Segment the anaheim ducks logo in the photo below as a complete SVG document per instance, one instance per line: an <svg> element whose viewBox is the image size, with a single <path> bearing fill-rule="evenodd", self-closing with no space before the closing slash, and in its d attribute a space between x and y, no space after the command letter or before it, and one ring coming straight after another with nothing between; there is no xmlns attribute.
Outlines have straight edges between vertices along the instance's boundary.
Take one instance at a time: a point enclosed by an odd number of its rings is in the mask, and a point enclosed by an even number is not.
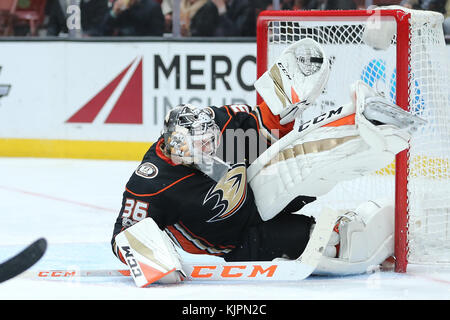
<svg viewBox="0 0 450 320"><path fill-rule="evenodd" d="M239 210L239 209L245 201L247 193L247 188L246 169L245 164L238 164L233 167L217 184L210 189L205 197L203 204L216 197L216 203L213 208L214 209L220 208L220 212L206 222L214 222L226 219L230 217Z"/></svg>

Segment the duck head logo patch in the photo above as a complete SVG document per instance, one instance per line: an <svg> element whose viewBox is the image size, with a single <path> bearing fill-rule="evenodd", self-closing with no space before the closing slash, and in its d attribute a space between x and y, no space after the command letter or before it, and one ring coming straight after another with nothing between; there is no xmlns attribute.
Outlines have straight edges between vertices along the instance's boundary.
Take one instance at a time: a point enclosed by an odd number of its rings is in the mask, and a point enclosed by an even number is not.
<svg viewBox="0 0 450 320"><path fill-rule="evenodd" d="M245 201L247 193L247 185L246 168L245 164L237 164L225 175L220 179L218 183L211 188L206 195L203 204L205 204L209 201L216 201L213 210L220 208L220 212L206 222L214 222L223 220L229 218L238 211Z"/></svg>
<svg viewBox="0 0 450 320"><path fill-rule="evenodd" d="M145 163L140 164L136 170L135 169L135 173L139 176L147 179L151 179L155 177L158 173L158 169L154 164L149 162L145 162Z"/></svg>

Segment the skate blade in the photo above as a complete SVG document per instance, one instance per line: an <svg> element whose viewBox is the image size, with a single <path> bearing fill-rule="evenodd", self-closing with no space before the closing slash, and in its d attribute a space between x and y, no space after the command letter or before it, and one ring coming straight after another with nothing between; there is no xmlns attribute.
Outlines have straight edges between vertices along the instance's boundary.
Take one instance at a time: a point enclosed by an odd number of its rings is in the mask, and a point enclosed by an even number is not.
<svg viewBox="0 0 450 320"><path fill-rule="evenodd" d="M380 123L394 125L400 129L407 130L411 132L415 132L419 128L427 123L427 121L402 109L398 106L394 104L388 103L384 98L380 97L368 97L365 101L365 105L364 109L363 114L368 120L382 122Z"/></svg>

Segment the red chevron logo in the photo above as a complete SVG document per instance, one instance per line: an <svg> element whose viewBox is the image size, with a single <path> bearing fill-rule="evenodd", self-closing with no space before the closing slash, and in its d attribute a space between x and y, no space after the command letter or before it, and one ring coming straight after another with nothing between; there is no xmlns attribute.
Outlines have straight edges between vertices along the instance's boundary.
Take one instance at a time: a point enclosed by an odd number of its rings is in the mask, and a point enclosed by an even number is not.
<svg viewBox="0 0 450 320"><path fill-rule="evenodd" d="M99 122L113 124L143 124L143 92L142 88L143 80L142 72L143 62L142 57L134 60L100 91L67 120L66 123L90 123Z"/></svg>

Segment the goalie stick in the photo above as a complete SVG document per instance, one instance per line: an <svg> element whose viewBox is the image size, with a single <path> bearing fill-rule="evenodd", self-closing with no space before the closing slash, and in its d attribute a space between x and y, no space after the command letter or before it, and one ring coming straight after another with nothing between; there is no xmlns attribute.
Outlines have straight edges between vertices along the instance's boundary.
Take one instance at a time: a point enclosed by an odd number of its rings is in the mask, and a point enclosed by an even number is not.
<svg viewBox="0 0 450 320"><path fill-rule="evenodd" d="M47 248L47 242L44 238L40 238L31 244L15 256L4 262L0 264L0 283L1 283L19 275L24 272L32 266L38 261L39 261L44 254Z"/></svg>
<svg viewBox="0 0 450 320"><path fill-rule="evenodd" d="M276 259L273 261L204 263L182 262L182 267L186 274L186 281L231 281L235 280L246 281L297 281L302 280L310 276L317 267L336 223L339 217L339 212L331 209L325 209L321 214L313 231L309 241L303 253L299 258L294 260L280 259ZM81 277L117 277L130 276L130 270L126 269L117 269L115 270L52 270L28 271L23 276L28 278L55 279Z"/></svg>

